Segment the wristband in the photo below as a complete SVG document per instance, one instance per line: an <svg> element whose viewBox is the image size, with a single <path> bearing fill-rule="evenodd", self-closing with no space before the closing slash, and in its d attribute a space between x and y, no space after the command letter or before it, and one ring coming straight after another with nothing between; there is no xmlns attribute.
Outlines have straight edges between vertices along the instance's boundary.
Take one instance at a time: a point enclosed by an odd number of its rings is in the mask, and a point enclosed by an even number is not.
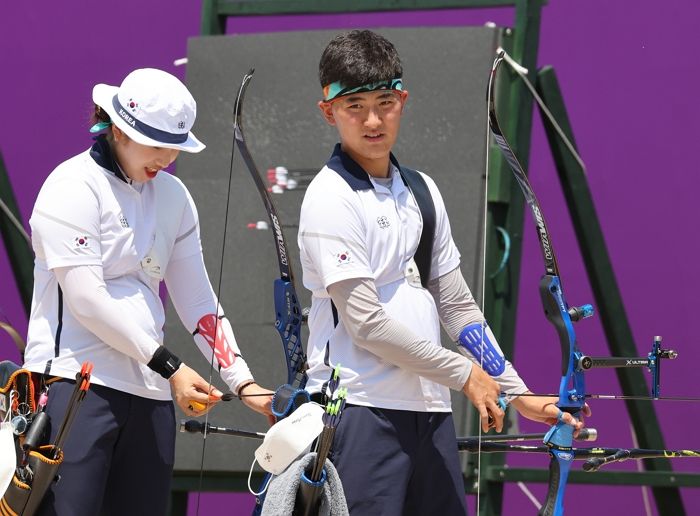
<svg viewBox="0 0 700 516"><path fill-rule="evenodd" d="M252 384L257 383L253 380L249 380L251 381L246 382L239 387L237 391L237 397L240 399L238 400L242 400L242 396L241 396L243 389Z"/></svg>
<svg viewBox="0 0 700 516"><path fill-rule="evenodd" d="M179 358L163 346L159 346L151 359L147 365L148 367L166 379L170 379L179 368L182 362Z"/></svg>

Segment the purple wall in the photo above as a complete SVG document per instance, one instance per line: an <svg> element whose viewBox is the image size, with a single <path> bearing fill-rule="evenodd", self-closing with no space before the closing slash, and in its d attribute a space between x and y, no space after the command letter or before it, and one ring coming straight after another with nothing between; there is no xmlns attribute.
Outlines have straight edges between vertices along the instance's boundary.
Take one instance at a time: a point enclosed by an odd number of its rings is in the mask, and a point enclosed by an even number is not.
<svg viewBox="0 0 700 516"><path fill-rule="evenodd" d="M587 165L588 177L639 352L646 353L654 335L662 334L666 345L679 351L680 359L666 365L662 386L664 395L692 395L695 390L692 365L700 356L691 324L693 300L699 281L692 264L700 245L691 228L695 212L695 193L700 181L690 169L693 144L700 140L694 90L700 76L696 57L687 50L695 47L695 25L700 7L694 0L677 0L671 3L591 0L587 2L553 2L543 10L539 64L553 64L558 74L578 146ZM35 3L8 2L0 19L3 121L0 125L0 145L25 223L42 181L56 164L90 144L86 128L91 105L89 92L96 81L116 84L133 68L151 66L183 75L171 62L186 55L186 39L199 33L200 2L178 2L174 11L172 2L123 0L116 12L110 12L102 2L76 1L45 4L40 12ZM515 362L533 390L551 392L558 383L559 350L555 335L542 316L536 287L542 267L531 221L527 215ZM536 117L530 166L532 182L548 219L569 301L578 305L593 300L540 124ZM231 31L259 32L296 29L479 24L489 20L511 25L513 9L478 11L454 10L426 13L250 18L230 24ZM585 514L593 507L601 514L644 514L639 488L576 486L570 488L567 514ZM700 412L687 403L656 403L668 447L693 448L691 429L700 425ZM600 444L632 446L627 413L619 401L596 402L590 424L600 429ZM26 323L4 249L0 251L0 312L24 334ZM247 514L253 497L218 494L201 497L200 514ZM581 345L588 354L608 355L598 319L578 326ZM612 371L596 371L587 375L589 392L620 392ZM504 514L535 513L518 487L508 486ZM0 359L19 359L9 337L0 334ZM544 466L545 459L509 456L508 464ZM700 471L700 463L691 459L674 461L676 471ZM684 491L688 511L700 501L697 490ZM539 499L544 498L544 485L529 485ZM523 430L534 431L538 425L523 423ZM635 469L636 463L614 466L620 469ZM605 510L596 504L605 495ZM573 501L585 496L588 504Z"/></svg>

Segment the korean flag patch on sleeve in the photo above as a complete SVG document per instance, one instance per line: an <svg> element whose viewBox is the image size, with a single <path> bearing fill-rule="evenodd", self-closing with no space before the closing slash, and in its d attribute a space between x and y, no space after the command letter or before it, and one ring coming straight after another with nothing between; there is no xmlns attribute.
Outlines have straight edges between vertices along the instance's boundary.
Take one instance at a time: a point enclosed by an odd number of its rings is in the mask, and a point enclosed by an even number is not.
<svg viewBox="0 0 700 516"><path fill-rule="evenodd" d="M336 255L337 262L337 266L340 266L351 263L351 259L350 252L346 250L346 251L341 252Z"/></svg>

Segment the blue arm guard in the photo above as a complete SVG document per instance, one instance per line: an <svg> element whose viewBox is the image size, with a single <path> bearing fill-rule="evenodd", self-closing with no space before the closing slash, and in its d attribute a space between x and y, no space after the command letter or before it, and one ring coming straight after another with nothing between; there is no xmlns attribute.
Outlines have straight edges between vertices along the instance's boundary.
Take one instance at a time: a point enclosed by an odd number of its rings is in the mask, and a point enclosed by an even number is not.
<svg viewBox="0 0 700 516"><path fill-rule="evenodd" d="M501 375L505 369L505 359L501 354L492 341L493 335L486 324L478 323L474 323L465 327L459 335L458 345L462 346L472 354L478 363L489 375L493 377Z"/></svg>

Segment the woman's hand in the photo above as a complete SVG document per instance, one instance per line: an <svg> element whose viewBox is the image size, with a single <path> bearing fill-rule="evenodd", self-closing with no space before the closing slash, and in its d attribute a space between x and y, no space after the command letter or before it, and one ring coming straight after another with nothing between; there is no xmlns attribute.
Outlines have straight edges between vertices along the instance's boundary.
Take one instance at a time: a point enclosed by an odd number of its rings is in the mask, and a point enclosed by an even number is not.
<svg viewBox="0 0 700 516"><path fill-rule="evenodd" d="M266 416L271 426L276 422L276 417L272 414L271 405L272 397L274 392L264 388L253 382L242 387L238 393L240 398L246 406L255 411Z"/></svg>
<svg viewBox="0 0 700 516"><path fill-rule="evenodd" d="M175 402L186 415L196 417L201 416L205 414L219 402L222 394L219 390L212 386L195 371L183 363L177 371L169 379L172 394Z"/></svg>

